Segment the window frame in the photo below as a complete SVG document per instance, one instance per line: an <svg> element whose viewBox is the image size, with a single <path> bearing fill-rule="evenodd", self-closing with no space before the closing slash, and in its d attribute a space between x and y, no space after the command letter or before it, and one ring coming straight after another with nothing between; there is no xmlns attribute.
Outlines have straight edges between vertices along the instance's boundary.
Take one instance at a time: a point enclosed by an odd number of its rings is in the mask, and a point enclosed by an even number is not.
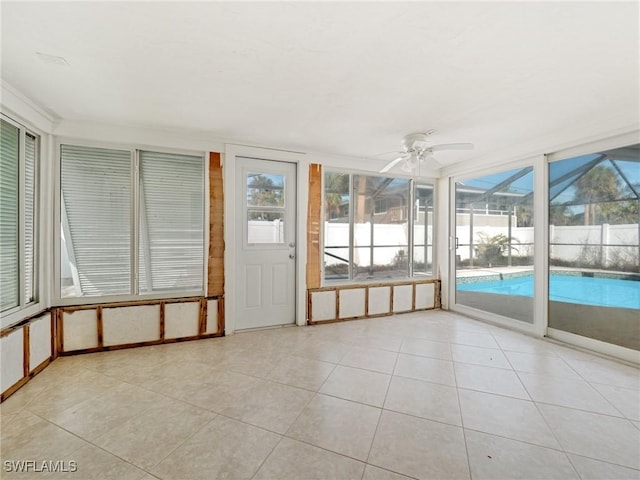
<svg viewBox="0 0 640 480"><path fill-rule="evenodd" d="M326 287L375 284L380 283L403 283L421 280L431 280L437 278L438 265L436 256L437 248L437 219L438 197L437 193L438 187L438 180L433 177L417 177L405 175L390 175L386 173L382 174L376 171L369 171L329 167L323 169L321 193L322 214L321 243L321 253L323 257L320 263L321 273L321 286ZM355 247L353 242L355 226L355 211L353 207L354 183L353 179L354 175L400 179L407 180L409 191L407 223L408 261L407 276L384 279L379 278L367 279L354 279L351 264L348 269L350 278L329 281L325 279L324 254L325 240L325 227L327 220L325 213L325 177L327 173L349 175L349 210L348 214L349 222L349 259L353 258ZM430 274L415 273L414 268L414 226L415 216L413 212L415 204L417 185L427 185L432 186L433 195L432 236L431 248L432 266Z"/></svg>
<svg viewBox="0 0 640 480"><path fill-rule="evenodd" d="M208 274L208 264L207 259L209 244L209 170L208 151L180 149L144 144L105 142L65 137L57 137L55 142L54 183L53 248L54 252L52 306L86 305L106 303L174 298L203 297L207 290ZM127 294L66 297L61 296L61 242L62 164L61 145L123 150L130 152L132 174L131 181L131 255L132 259L131 270L131 293ZM203 239L202 290L184 290L149 293L139 293L138 257L141 239L141 229L139 224L140 194L140 150L170 154L194 156L202 158L203 166L202 172L203 200Z"/></svg>
<svg viewBox="0 0 640 480"><path fill-rule="evenodd" d="M42 133L37 130L14 119L0 111L0 118L9 124L18 129L18 255L18 304L0 313L1 320L0 324L2 328L8 326L24 317L37 312L41 301L41 295L40 280L41 276L40 253L41 210L40 206L41 196L40 188L42 140ZM26 274L25 242L26 188L26 135L32 136L35 141L34 149L33 182L33 216L32 220L33 250L31 287L33 294L33 298L27 300L24 282Z"/></svg>

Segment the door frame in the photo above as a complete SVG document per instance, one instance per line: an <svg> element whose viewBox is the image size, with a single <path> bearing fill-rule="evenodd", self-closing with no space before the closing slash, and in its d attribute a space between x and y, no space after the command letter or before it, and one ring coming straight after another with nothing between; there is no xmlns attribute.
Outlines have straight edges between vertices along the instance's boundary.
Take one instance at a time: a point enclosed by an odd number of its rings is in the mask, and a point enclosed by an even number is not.
<svg viewBox="0 0 640 480"><path fill-rule="evenodd" d="M307 216L309 160L304 153L278 150L231 144L225 144L225 153L222 161L223 171L224 207L225 223L224 228L225 250L224 262L225 266L225 334L232 334L236 331L235 312L235 300L238 290L236 283L235 261L237 252L236 243L237 218L236 213L237 204L235 192L236 186L236 157L248 157L263 160L280 161L296 164L297 172L296 187L297 193L295 241L296 245L296 280L295 305L295 324L299 326L306 325L306 265L307 249L306 234Z"/></svg>

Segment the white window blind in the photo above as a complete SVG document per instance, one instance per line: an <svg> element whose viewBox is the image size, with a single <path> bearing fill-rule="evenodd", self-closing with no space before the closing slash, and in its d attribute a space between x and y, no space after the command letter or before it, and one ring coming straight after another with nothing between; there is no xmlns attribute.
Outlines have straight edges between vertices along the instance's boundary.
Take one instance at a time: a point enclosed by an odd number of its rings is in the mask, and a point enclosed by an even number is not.
<svg viewBox="0 0 640 480"><path fill-rule="evenodd" d="M203 290L204 235L204 166L202 157L181 155L146 151L139 151L140 171L140 208L139 287L141 292Z"/></svg>
<svg viewBox="0 0 640 480"><path fill-rule="evenodd" d="M62 265L62 296L87 296L131 294L131 259L132 237L131 219L132 205L132 166L130 151L67 145L61 146L62 232L68 265ZM73 281L65 281L65 276L71 277ZM69 287L70 282L74 288Z"/></svg>
<svg viewBox="0 0 640 480"><path fill-rule="evenodd" d="M27 133L25 136L25 180L24 184L25 192L24 217L24 259L25 265L23 285L26 303L32 302L35 298L34 278L35 276L35 225L34 227L35 217L36 179L35 170L37 150L37 139L32 135Z"/></svg>
<svg viewBox="0 0 640 480"><path fill-rule="evenodd" d="M136 156L130 151L79 146L63 145L61 149L61 290L61 297L76 297L181 292L201 292L204 286L204 157L137 150ZM133 216L134 206L138 208L136 221ZM135 251L139 261L133 263Z"/></svg>
<svg viewBox="0 0 640 480"><path fill-rule="evenodd" d="M20 304L19 291L19 159L19 151L20 129L2 119L0 129L0 287L0 312L16 307Z"/></svg>

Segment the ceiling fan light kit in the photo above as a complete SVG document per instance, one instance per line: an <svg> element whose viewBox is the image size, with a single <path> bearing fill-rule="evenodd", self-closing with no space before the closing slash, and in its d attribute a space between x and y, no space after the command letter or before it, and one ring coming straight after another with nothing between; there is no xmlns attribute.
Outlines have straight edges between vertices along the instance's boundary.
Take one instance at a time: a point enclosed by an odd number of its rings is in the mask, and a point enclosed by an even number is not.
<svg viewBox="0 0 640 480"><path fill-rule="evenodd" d="M474 148L472 143L453 143L447 144L429 145L428 137L433 134L436 130L427 130L429 131L412 133L405 136L402 141L402 146L404 150L403 155L391 161L384 167L380 171L380 173L386 173L400 164L403 171L414 174L422 162L427 162L433 167L438 168L441 166L434 157L434 151L443 150L466 150Z"/></svg>

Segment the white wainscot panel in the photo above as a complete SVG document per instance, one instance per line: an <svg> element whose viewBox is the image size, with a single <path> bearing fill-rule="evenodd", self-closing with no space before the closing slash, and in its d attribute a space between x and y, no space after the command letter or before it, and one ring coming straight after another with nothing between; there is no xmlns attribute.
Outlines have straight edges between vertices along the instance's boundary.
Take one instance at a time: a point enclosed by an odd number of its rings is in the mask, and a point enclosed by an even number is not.
<svg viewBox="0 0 640 480"><path fill-rule="evenodd" d="M63 351L68 352L72 351L98 347L97 313L95 309L89 310L80 310L72 312L63 311L62 315L63 323Z"/></svg>
<svg viewBox="0 0 640 480"><path fill-rule="evenodd" d="M30 352L29 358L30 362L29 369L32 371L43 362L51 357L51 318L50 314L46 314L32 321L29 328Z"/></svg>
<svg viewBox="0 0 640 480"><path fill-rule="evenodd" d="M218 333L218 300L208 300L207 305L207 315L206 328L205 333L209 334Z"/></svg>
<svg viewBox="0 0 640 480"><path fill-rule="evenodd" d="M369 298L368 313L369 315L388 314L390 313L390 299L391 287L373 287L369 289Z"/></svg>
<svg viewBox="0 0 640 480"><path fill-rule="evenodd" d="M310 315L312 321L334 320L336 317L336 291L325 291L323 292L315 292L311 293L311 303L312 303Z"/></svg>
<svg viewBox="0 0 640 480"><path fill-rule="evenodd" d="M365 314L365 289L347 289L338 291L340 300L339 305L339 318L344 319L342 318L363 317Z"/></svg>
<svg viewBox="0 0 640 480"><path fill-rule="evenodd" d="M0 389L3 393L10 387L23 378L23 329L21 328L0 339L0 354L1 364Z"/></svg>
<svg viewBox="0 0 640 480"><path fill-rule="evenodd" d="M160 305L149 305L147 306L138 306L106 308L103 309L103 338L104 346L119 345L159 340L160 334Z"/></svg>
<svg viewBox="0 0 640 480"><path fill-rule="evenodd" d="M394 293L393 312L403 312L412 310L412 305L413 285L395 285L394 288Z"/></svg>
<svg viewBox="0 0 640 480"><path fill-rule="evenodd" d="M187 303L169 303L165 305L165 338L178 338L194 336L198 335L199 331L199 326L200 302L189 302Z"/></svg>
<svg viewBox="0 0 640 480"><path fill-rule="evenodd" d="M417 309L434 308L435 302L435 284L431 283L426 284L416 284L416 291L415 308Z"/></svg>

